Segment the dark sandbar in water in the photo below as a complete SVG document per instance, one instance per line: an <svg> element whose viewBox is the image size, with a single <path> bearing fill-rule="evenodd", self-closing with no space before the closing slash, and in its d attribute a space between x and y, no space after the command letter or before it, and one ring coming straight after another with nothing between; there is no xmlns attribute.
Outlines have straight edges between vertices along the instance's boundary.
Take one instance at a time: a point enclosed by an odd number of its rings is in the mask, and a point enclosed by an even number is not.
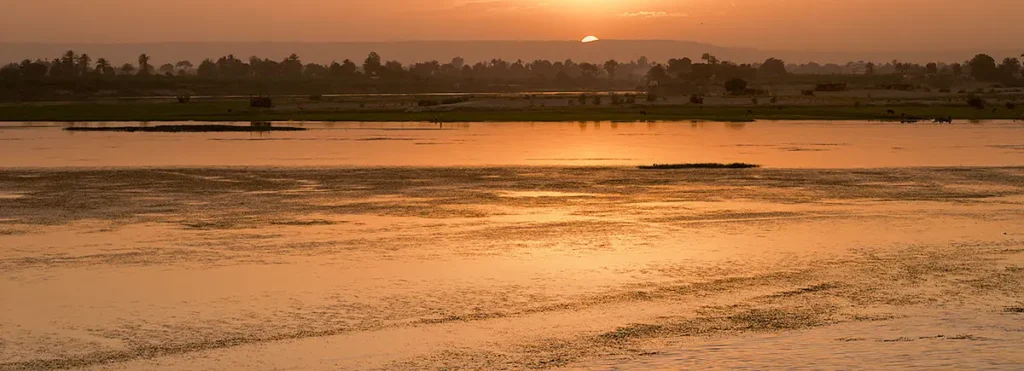
<svg viewBox="0 0 1024 371"><path fill-rule="evenodd" d="M111 127L68 127L63 130L70 131L111 132L252 132L275 131L305 131L305 128L291 127L255 126L217 125L160 125L149 127L133 126Z"/></svg>

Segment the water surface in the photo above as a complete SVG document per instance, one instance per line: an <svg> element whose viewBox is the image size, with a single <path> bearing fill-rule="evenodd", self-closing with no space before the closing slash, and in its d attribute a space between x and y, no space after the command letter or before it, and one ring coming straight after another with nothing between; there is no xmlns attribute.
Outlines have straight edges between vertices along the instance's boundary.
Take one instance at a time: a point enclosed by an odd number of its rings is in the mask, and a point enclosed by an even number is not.
<svg viewBox="0 0 1024 371"><path fill-rule="evenodd" d="M249 166L495 166L522 165L617 166L686 162L750 162L772 167L833 168L923 166L1011 166L1024 164L1024 123L994 121L983 123L959 123L954 125L859 122L755 122L751 123L689 122L625 123L598 122L580 123L452 123L440 125L425 123L277 123L310 128L306 132L244 133L116 133L66 132L59 129L66 124L0 123L0 167ZM145 125L141 123L79 123L91 126Z"/></svg>

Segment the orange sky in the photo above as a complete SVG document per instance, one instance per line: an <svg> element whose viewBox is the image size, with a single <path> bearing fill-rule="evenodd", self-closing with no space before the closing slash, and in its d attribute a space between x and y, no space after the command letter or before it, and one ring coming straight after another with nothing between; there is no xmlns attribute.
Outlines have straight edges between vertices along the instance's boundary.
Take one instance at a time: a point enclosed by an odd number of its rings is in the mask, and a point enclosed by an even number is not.
<svg viewBox="0 0 1024 371"><path fill-rule="evenodd" d="M217 41L373 41L384 40L579 39L591 33L606 39L675 39L768 49L818 50L944 50L1024 48L1024 22L1018 21L1024 0L372 0L177 0L156 2L149 0L2 0L10 3L0 14L0 41L79 42Z"/></svg>

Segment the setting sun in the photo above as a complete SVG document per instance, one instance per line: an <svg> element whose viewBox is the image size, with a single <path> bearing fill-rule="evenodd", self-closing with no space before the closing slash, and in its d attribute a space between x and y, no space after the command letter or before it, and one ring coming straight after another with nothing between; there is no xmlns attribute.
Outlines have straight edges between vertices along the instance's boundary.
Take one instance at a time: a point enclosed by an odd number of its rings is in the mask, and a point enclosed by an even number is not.
<svg viewBox="0 0 1024 371"><path fill-rule="evenodd" d="M598 41L600 39L594 36L587 36L581 40L583 44L584 43L590 43Z"/></svg>

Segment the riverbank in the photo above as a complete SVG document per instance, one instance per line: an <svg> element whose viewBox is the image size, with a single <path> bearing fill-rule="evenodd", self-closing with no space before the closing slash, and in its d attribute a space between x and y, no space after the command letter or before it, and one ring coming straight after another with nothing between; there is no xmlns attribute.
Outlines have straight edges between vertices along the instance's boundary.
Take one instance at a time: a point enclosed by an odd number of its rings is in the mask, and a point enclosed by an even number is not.
<svg viewBox="0 0 1024 371"><path fill-rule="evenodd" d="M253 109L244 101L212 101L181 104L158 101L130 102L22 104L0 106L0 121L15 122L72 122L147 121L151 122L202 121L224 122L236 121L426 122L517 122L618 121L622 122L698 120L702 121L815 120L929 121L950 117L955 120L1012 120L1024 117L1024 108L1012 109L1001 106L979 109L956 103L942 104L926 104L901 103L890 105L827 104L787 105L781 104L737 105L652 104L648 105L531 106L524 104L458 104L422 108L413 102L398 102L393 104L355 105L330 102L283 102L270 109Z"/></svg>

